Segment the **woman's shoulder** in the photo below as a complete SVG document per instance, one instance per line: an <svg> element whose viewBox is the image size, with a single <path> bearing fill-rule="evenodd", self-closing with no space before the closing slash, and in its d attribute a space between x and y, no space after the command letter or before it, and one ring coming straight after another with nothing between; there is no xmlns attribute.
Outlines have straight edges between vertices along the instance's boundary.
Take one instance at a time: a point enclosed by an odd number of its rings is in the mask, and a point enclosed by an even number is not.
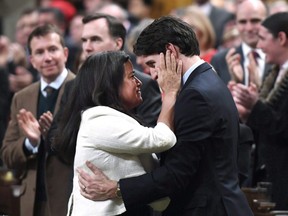
<svg viewBox="0 0 288 216"><path fill-rule="evenodd" d="M102 117L103 118L115 118L134 119L132 118L128 115L113 108L106 106L96 106L85 110L85 111L82 112L82 120L90 120L96 118Z"/></svg>

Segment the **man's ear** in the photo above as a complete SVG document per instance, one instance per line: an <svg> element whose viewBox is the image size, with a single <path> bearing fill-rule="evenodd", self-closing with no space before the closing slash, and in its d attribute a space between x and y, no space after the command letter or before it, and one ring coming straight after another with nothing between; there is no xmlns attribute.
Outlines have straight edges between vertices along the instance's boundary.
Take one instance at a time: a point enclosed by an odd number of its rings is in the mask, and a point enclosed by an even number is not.
<svg viewBox="0 0 288 216"><path fill-rule="evenodd" d="M281 31L278 33L278 37L280 41L281 45L285 46L283 45L287 44L288 41L286 40L288 39L285 33L286 32Z"/></svg>
<svg viewBox="0 0 288 216"><path fill-rule="evenodd" d="M29 60L33 67L34 67L34 60L32 55L30 53L29 58Z"/></svg>
<svg viewBox="0 0 288 216"><path fill-rule="evenodd" d="M170 52L174 55L176 59L178 58L180 53L179 52L179 48L178 47L173 45L172 43L168 43L166 46L166 50L170 50Z"/></svg>
<svg viewBox="0 0 288 216"><path fill-rule="evenodd" d="M120 38L116 38L115 40L116 44L116 47L119 49L117 50L121 50L121 49L123 45L123 41L122 38L118 37Z"/></svg>

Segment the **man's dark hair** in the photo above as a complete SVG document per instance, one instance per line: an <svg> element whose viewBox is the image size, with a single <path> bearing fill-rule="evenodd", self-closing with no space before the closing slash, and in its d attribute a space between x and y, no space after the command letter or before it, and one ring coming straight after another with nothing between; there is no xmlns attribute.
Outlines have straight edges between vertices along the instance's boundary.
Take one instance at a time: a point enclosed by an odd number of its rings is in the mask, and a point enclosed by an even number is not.
<svg viewBox="0 0 288 216"><path fill-rule="evenodd" d="M170 43L178 47L179 47L181 53L187 56L200 55L199 44L196 35L192 28L186 23L178 18L170 16L164 16L158 19L157 19L152 23L144 29L138 38L136 43L134 46L134 53L139 56L140 55L149 55L162 53L166 53L166 45Z"/></svg>
<svg viewBox="0 0 288 216"><path fill-rule="evenodd" d="M124 48L125 41L126 35L126 30L122 23L118 21L115 17L108 15L100 13L96 13L92 15L88 15L83 18L82 22L84 25L92 21L99 19L105 19L107 23L109 31L109 34L114 38L120 38L123 40L123 44L121 48L122 51Z"/></svg>
<svg viewBox="0 0 288 216"><path fill-rule="evenodd" d="M269 30L275 38L277 37L279 32L284 32L288 37L288 12L278 12L280 13L276 13L266 18L262 23L263 26Z"/></svg>
<svg viewBox="0 0 288 216"><path fill-rule="evenodd" d="M65 44L64 39L61 33L57 27L55 25L47 24L48 25L44 25L36 27L31 33L28 38L28 50L30 54L32 53L31 44L32 39L36 37L43 37L51 33L55 33L59 35L60 40L60 44L64 47L65 47Z"/></svg>

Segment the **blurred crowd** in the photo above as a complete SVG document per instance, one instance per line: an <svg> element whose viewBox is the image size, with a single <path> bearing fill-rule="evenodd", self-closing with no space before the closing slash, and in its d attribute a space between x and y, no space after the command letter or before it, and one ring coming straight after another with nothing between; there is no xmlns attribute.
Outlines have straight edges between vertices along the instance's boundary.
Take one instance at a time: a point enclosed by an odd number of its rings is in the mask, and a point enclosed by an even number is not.
<svg viewBox="0 0 288 216"><path fill-rule="evenodd" d="M244 170L238 175L241 186L254 187L258 182L267 181L272 182L274 189L272 200L276 202L278 209L288 210L288 185L287 187L288 177L286 165L288 161L287 123L279 121L287 118L287 110L279 109L281 98L286 91L288 83L282 84L282 88L278 92L273 88L276 77L271 77L271 71L282 66L286 69L283 76L287 75L288 54L282 62L273 59L283 55L281 54L268 52L278 47L267 47L259 45L259 28L263 20L270 15L283 12L288 12L288 2L281 0L269 1L260 3L247 0L224 0L220 1L194 0L187 6L171 10L170 15L178 17L189 24L196 34L199 44L201 58L212 65L223 81L230 89L238 109L241 124L247 133L240 130L240 136L243 136L244 143L239 149L239 166ZM142 30L154 20L150 15L154 0L86 0L75 2L60 0L42 0L37 7L24 9L18 18L14 37L10 38L0 34L0 148L10 119L10 108L14 94L39 80L40 76L37 70L30 62L30 54L27 45L29 35L35 27L46 24L52 24L57 26L63 36L69 52L65 67L76 75L78 70L86 57L82 47L83 39L82 33L83 27L82 19L89 14L100 13L106 14L116 17L123 25L127 31L124 50L130 55L134 68L148 75L153 79L157 80L157 74L147 66L142 57L133 54L133 46ZM275 128L259 128L259 124L264 123L266 118L265 109L257 108L257 100L248 103L246 97L250 97L253 92L258 95L257 99L266 102L280 120L275 123ZM256 59L252 60L251 49L258 52ZM272 58L269 62L264 60L268 57ZM0 159L0 166L6 166ZM266 78L270 78L270 83L265 82ZM263 113L259 117L253 113ZM282 145L275 148L269 145ZM273 121L269 121L267 125L271 126ZM288 49L288 40L286 43L286 49ZM273 96L277 97L274 102Z"/></svg>

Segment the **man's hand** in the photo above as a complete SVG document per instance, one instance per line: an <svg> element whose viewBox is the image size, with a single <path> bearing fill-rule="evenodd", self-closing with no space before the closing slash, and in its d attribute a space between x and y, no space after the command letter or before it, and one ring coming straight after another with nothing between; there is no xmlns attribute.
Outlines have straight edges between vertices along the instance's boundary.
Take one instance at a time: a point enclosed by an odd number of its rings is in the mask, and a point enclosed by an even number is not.
<svg viewBox="0 0 288 216"><path fill-rule="evenodd" d="M248 68L249 76L249 83L254 83L257 87L258 89L260 86L261 80L259 76L260 72L254 57L253 58L253 54L251 51L248 56L249 60L249 64L247 68Z"/></svg>
<svg viewBox="0 0 288 216"><path fill-rule="evenodd" d="M250 83L249 87L239 83L237 84L234 82L229 82L228 87L230 90L237 107L239 114L239 115L242 120L242 121L246 121L248 117L259 98L258 90L257 86L253 83Z"/></svg>
<svg viewBox="0 0 288 216"><path fill-rule="evenodd" d="M41 139L40 125L39 124L37 120L30 111L24 110L26 109L21 109L17 115L18 122L19 126L22 130L25 135L29 140L31 144L35 147L40 143Z"/></svg>
<svg viewBox="0 0 288 216"><path fill-rule="evenodd" d="M241 56L240 55L236 53L236 49L235 48L231 48L226 55L226 57L225 57L232 80L233 80L238 83L238 82L242 83L244 78L244 72L240 62L241 58Z"/></svg>
<svg viewBox="0 0 288 216"><path fill-rule="evenodd" d="M111 180L99 169L94 165L91 162L87 161L86 163L87 167L91 170L93 174L91 175L90 175L83 170L79 168L77 169L78 175L78 181L80 188L80 193L86 198L95 201L99 201L103 200L112 199L116 197L117 183L116 181Z"/></svg>
<svg viewBox="0 0 288 216"><path fill-rule="evenodd" d="M41 133L43 136L45 138L51 126L53 119L53 114L49 111L48 111L44 113L40 116L39 121L40 129Z"/></svg>

